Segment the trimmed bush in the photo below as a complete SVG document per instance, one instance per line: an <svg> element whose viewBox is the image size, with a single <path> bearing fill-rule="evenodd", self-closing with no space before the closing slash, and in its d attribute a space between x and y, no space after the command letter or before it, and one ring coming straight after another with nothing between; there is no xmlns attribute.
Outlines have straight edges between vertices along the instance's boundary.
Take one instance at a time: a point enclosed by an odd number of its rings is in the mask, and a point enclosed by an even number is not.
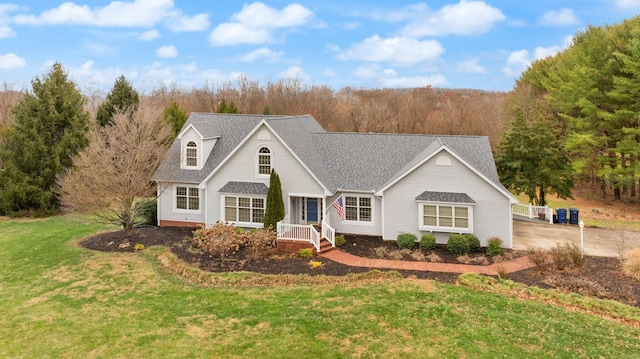
<svg viewBox="0 0 640 359"><path fill-rule="evenodd" d="M471 252L476 252L480 250L481 249L481 245L479 240L478 237L472 234L464 234L465 238L466 238L469 245L470 251Z"/></svg>
<svg viewBox="0 0 640 359"><path fill-rule="evenodd" d="M344 246L342 245L346 244L346 240L344 236L340 235L336 235L338 236L335 236L335 244L337 247Z"/></svg>
<svg viewBox="0 0 640 359"><path fill-rule="evenodd" d="M469 242L466 236L462 234L451 234L447 242L447 249L452 253L458 255L466 254L470 252L470 247Z"/></svg>
<svg viewBox="0 0 640 359"><path fill-rule="evenodd" d="M421 249L427 250L431 250L435 248L436 246L436 239L434 235L429 233L427 234L423 234L420 241L419 245Z"/></svg>
<svg viewBox="0 0 640 359"><path fill-rule="evenodd" d="M397 244L399 248L413 249L415 246L415 242L417 241L417 237L413 234L409 233L402 233L398 235L397 240Z"/></svg>
<svg viewBox="0 0 640 359"><path fill-rule="evenodd" d="M495 256L500 254L503 252L502 245L502 240L497 237L493 237L488 239L487 246L487 255L491 256Z"/></svg>

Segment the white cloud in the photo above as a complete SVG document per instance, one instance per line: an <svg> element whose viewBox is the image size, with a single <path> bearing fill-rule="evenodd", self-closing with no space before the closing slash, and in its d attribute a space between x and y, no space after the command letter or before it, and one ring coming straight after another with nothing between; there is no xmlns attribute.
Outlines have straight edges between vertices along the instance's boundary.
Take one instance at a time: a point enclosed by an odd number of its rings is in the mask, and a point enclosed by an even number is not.
<svg viewBox="0 0 640 359"><path fill-rule="evenodd" d="M14 69L24 67L26 64L26 60L13 53L9 53L5 55L0 55L0 69Z"/></svg>
<svg viewBox="0 0 640 359"><path fill-rule="evenodd" d="M251 63L261 59L265 59L265 61L274 63L280 61L284 54L285 53L273 51L266 47L261 48L257 49L246 54L240 57L239 60L246 63Z"/></svg>
<svg viewBox="0 0 640 359"><path fill-rule="evenodd" d="M178 54L176 47L172 45L167 45L169 46L162 46L157 49L156 50L156 55L157 57L166 58L173 58L177 56Z"/></svg>
<svg viewBox="0 0 640 359"><path fill-rule="evenodd" d="M277 29L281 29L294 28L309 24L313 17L313 13L304 6L297 4L292 4L285 7L281 10L270 7L260 2L256 2L249 4L245 4L239 13L234 14L231 18L231 22L222 23L215 28L210 34L209 38L211 46L227 46L243 44L260 44L269 43L274 41L274 35Z"/></svg>
<svg viewBox="0 0 640 359"><path fill-rule="evenodd" d="M507 19L500 9L492 7L483 1L478 1L460 0L458 4L447 5L436 11L431 11L426 7L413 7L412 13L406 17L414 18L412 22L402 29L402 34L411 37L438 36L449 34L462 35L475 35L488 32L496 23Z"/></svg>
<svg viewBox="0 0 640 359"><path fill-rule="evenodd" d="M15 36L15 33L10 27L6 26L0 26L0 39L2 38L6 38Z"/></svg>
<svg viewBox="0 0 640 359"><path fill-rule="evenodd" d="M467 73L486 74L488 73L486 69L482 66L479 64L479 60L476 58L474 59L462 62L458 64L457 69L458 71Z"/></svg>
<svg viewBox="0 0 640 359"><path fill-rule="evenodd" d="M376 34L360 43L355 44L337 56L342 60L352 60L374 62L382 62L403 65L410 65L422 62L431 62L437 60L445 51L441 44L437 41L433 40L420 40L404 37L382 38Z"/></svg>
<svg viewBox="0 0 640 359"><path fill-rule="evenodd" d="M335 70L331 69L325 69L322 73L322 75L326 77L333 78L337 77L337 72Z"/></svg>
<svg viewBox="0 0 640 359"><path fill-rule="evenodd" d="M534 49L533 55L526 49L515 51L509 54L506 66L503 68L503 72L510 77L517 77L530 66L532 62L543 59L550 56L553 56L563 49L558 46L553 46L551 47L538 47Z"/></svg>
<svg viewBox="0 0 640 359"><path fill-rule="evenodd" d="M540 25L549 26L566 26L578 24L580 22L577 16L572 9L568 8L563 8L559 10L551 10L544 13L538 22Z"/></svg>
<svg viewBox="0 0 640 359"><path fill-rule="evenodd" d="M45 25L50 24L59 25L63 24L111 27L152 27L164 21L170 29L177 31L199 31L208 28L208 14L198 14L192 17L185 16L180 10L175 8L173 0L135 0L130 2L122 1L112 1L108 5L100 7L91 7L87 5L80 5L73 2L65 2L57 7L44 11L38 15L17 15L13 18L13 22L24 25Z"/></svg>
<svg viewBox="0 0 640 359"><path fill-rule="evenodd" d="M430 76L398 76L397 71L391 68L384 68L376 64L359 66L351 72L356 77L372 81L378 86L385 87L399 88L412 87L424 87L428 85L437 86L441 86L447 84L446 78L442 74L437 74Z"/></svg>
<svg viewBox="0 0 640 359"><path fill-rule="evenodd" d="M622 9L626 9L631 10L636 9L640 9L640 1L638 0L615 0L615 6Z"/></svg>
<svg viewBox="0 0 640 359"><path fill-rule="evenodd" d="M150 41L156 39L160 37L160 35L159 31L155 30L149 30L140 34L138 38L143 41Z"/></svg>
<svg viewBox="0 0 640 359"><path fill-rule="evenodd" d="M279 77L285 79L297 79L302 80L306 82L310 82L311 80L311 76L310 76L304 72L304 71L301 67L297 66L292 66L287 69L279 74Z"/></svg>
<svg viewBox="0 0 640 359"><path fill-rule="evenodd" d="M377 9L372 12L372 18L375 20L389 22L400 22L410 20L416 20L419 18L424 18L424 16L428 16L430 12L428 5L424 3L420 3L418 4L412 4L408 5L403 8L398 10L394 9L393 10L385 9Z"/></svg>

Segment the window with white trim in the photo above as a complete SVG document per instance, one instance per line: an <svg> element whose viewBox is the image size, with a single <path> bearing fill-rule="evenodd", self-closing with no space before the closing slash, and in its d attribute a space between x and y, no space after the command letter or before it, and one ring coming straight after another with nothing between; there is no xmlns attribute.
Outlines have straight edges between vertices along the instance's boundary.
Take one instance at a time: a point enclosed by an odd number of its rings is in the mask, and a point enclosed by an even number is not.
<svg viewBox="0 0 640 359"><path fill-rule="evenodd" d="M187 187L177 186L176 189L176 208L183 210L190 210L195 211L199 210L199 189L196 187Z"/></svg>
<svg viewBox="0 0 640 359"><path fill-rule="evenodd" d="M472 232L472 206L453 204L419 203L419 229L424 230L450 232Z"/></svg>
<svg viewBox="0 0 640 359"><path fill-rule="evenodd" d="M264 219L266 198L261 197L257 197L225 196L224 200L225 208L225 220L231 222L237 222L262 224Z"/></svg>
<svg viewBox="0 0 640 359"><path fill-rule="evenodd" d="M271 164L271 151L266 147L261 147L258 152L258 174L263 175L270 175L272 167Z"/></svg>
<svg viewBox="0 0 640 359"><path fill-rule="evenodd" d="M186 144L185 159L185 165L189 167L197 167L198 165L197 152L197 145L194 141L190 141Z"/></svg>
<svg viewBox="0 0 640 359"><path fill-rule="evenodd" d="M372 203L371 197L365 196L361 197L357 196L345 196L345 220L349 221L370 222L372 221Z"/></svg>

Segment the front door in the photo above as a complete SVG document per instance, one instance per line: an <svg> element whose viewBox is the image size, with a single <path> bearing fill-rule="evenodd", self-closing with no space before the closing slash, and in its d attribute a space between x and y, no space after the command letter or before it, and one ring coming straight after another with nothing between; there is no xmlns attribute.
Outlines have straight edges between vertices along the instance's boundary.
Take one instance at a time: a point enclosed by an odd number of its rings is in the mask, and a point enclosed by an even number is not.
<svg viewBox="0 0 640 359"><path fill-rule="evenodd" d="M308 223L318 223L318 199L316 198L306 198L306 219Z"/></svg>

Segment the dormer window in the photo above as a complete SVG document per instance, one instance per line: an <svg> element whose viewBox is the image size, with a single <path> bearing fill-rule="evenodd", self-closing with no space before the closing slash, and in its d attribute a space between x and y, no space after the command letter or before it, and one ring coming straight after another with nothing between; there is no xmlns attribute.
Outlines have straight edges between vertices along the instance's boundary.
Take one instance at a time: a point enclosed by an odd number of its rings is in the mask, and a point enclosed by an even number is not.
<svg viewBox="0 0 640 359"><path fill-rule="evenodd" d="M197 167L198 165L197 150L197 144L193 141L189 141L186 146L186 160L185 162L187 167Z"/></svg>
<svg viewBox="0 0 640 359"><path fill-rule="evenodd" d="M261 147L258 152L258 175L270 175L272 166L271 165L271 151L266 147Z"/></svg>

